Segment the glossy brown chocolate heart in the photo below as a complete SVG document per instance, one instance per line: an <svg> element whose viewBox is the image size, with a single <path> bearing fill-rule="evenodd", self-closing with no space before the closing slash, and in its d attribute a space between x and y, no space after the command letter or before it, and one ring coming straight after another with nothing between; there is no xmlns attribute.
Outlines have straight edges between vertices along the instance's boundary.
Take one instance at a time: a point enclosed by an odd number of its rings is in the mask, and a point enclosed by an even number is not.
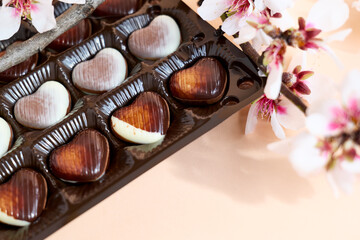
<svg viewBox="0 0 360 240"><path fill-rule="evenodd" d="M35 68L37 64L38 58L38 54L34 55L23 62L8 69L0 73L0 83L8 83L16 79L25 75ZM6 52L7 51L4 51L0 52L0 57L2 57Z"/></svg>
<svg viewBox="0 0 360 240"><path fill-rule="evenodd" d="M143 144L148 144L156 142L164 138L170 124L170 114L168 104L159 94L152 92L145 92L140 94L132 104L115 111L111 118L111 126L113 131L119 138L129 142Z"/></svg>
<svg viewBox="0 0 360 240"><path fill-rule="evenodd" d="M0 221L7 224L17 226L25 226L36 220L40 215L45 207L47 198L47 185L46 181L42 175L30 169L21 169L15 173L7 183L0 185Z"/></svg>
<svg viewBox="0 0 360 240"><path fill-rule="evenodd" d="M136 31L131 34L128 40L128 44L130 52L139 58L144 59L154 60L165 57L176 51L180 44L181 40L181 35L179 27L174 19L166 15L161 15L153 19L151 23L146 28L140 29Z"/></svg>
<svg viewBox="0 0 360 240"><path fill-rule="evenodd" d="M94 58L88 61L82 62L76 65L72 73L72 79L75 86L82 91L86 93L95 94L100 94L108 91L113 89L121 84L125 79L127 75L127 63L125 59L119 51L113 48L105 48L98 52Z"/></svg>
<svg viewBox="0 0 360 240"><path fill-rule="evenodd" d="M219 61L214 58L205 57L199 60L192 67L176 72L170 79L170 90L174 98L186 104L199 105L212 104L220 100L223 96L226 88L227 80L227 72Z"/></svg>
<svg viewBox="0 0 360 240"><path fill-rule="evenodd" d="M61 84L55 81L47 81L39 87L39 89L33 94L24 97L18 100L15 105L14 110L15 119L22 125L30 128L39 129L44 129L48 127L52 126L62 120L66 115L69 111L71 106L71 97L67 89Z"/></svg>
<svg viewBox="0 0 360 240"><path fill-rule="evenodd" d="M92 15L105 17L108 16L112 16L121 17L135 13L143 4L144 0L107 0L99 6L97 8Z"/></svg>
<svg viewBox="0 0 360 240"><path fill-rule="evenodd" d="M80 21L77 25L67 31L61 35L50 44L49 47L59 52L61 52L71 47L79 44L82 42L91 35L91 25L90 20L86 19Z"/></svg>
<svg viewBox="0 0 360 240"><path fill-rule="evenodd" d="M92 182L98 180L104 175L109 163L109 153L110 155L109 144L107 138L97 131L93 129L88 129L81 132L69 143L54 150L50 155L49 164L51 171L55 176L65 181L74 182Z"/></svg>

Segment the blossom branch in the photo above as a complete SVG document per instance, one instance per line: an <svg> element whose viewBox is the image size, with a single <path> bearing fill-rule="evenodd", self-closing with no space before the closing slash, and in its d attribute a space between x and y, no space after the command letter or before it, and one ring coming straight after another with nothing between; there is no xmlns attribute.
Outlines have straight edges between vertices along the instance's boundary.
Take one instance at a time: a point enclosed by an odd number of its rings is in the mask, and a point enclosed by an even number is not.
<svg viewBox="0 0 360 240"><path fill-rule="evenodd" d="M259 54L257 52L252 46L249 42L247 42L240 45L244 53L258 66L261 71L265 73L267 71L265 66L261 63L261 59ZM305 114L306 114L307 107L305 103L295 94L287 87L285 83L282 83L281 88L281 93L293 103Z"/></svg>
<svg viewBox="0 0 360 240"><path fill-rule="evenodd" d="M35 35L31 38L21 43L13 44L7 48L6 52L0 59L0 72L4 71L24 61L35 54L42 50L63 33L77 24L81 20L85 18L91 14L104 0L87 0L85 4L81 5L74 5L70 8L64 13L57 18L57 27L47 32L43 33L39 33Z"/></svg>

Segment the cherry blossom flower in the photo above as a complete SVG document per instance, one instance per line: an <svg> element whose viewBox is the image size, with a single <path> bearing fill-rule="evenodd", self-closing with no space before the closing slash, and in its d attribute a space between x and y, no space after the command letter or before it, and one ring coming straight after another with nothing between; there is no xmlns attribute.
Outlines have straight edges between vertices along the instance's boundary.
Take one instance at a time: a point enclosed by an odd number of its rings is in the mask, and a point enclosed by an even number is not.
<svg viewBox="0 0 360 240"><path fill-rule="evenodd" d="M234 41L238 44L246 42L256 37L258 30L250 26L246 21L252 21L261 22L269 16L266 15L276 16L276 13L280 13L293 5L293 0L205 0L199 8L198 11L199 15L205 20L213 20L221 16L225 13L227 17L222 26L222 30L229 35L233 35L239 32L239 36Z"/></svg>
<svg viewBox="0 0 360 240"><path fill-rule="evenodd" d="M360 174L360 72L355 70L348 74L343 86L341 97L336 92L326 91L325 93L319 89L317 91L321 93L308 109L308 115L306 119L307 132L302 133L290 141L271 144L269 147L272 150L282 149L285 144L290 148L289 155L291 163L297 172L301 175L307 175L315 172L326 171L328 179L336 194L341 190L347 193L352 192L352 185L356 178L356 174ZM325 81L322 85L329 85L329 81Z"/></svg>
<svg viewBox="0 0 360 240"><path fill-rule="evenodd" d="M276 136L281 139L285 139L285 134L283 127L287 129L297 130L305 126L305 115L292 103L286 98L281 95L274 100L268 98L267 95L264 95L252 104L249 111L245 131L245 135L252 133L255 129L257 123L257 119L259 118L270 121L273 130ZM295 67L293 66L301 61L304 66L302 55L295 55L293 59L289 65L289 69L293 69L292 73L283 73L282 78L287 87L300 97L310 94L311 92L308 86L308 82L314 73L310 71L302 71L302 67L299 65Z"/></svg>
<svg viewBox="0 0 360 240"><path fill-rule="evenodd" d="M54 15L54 8L52 4L52 0L3 0L0 9L0 40L4 40L9 38L15 34L19 30L21 22L21 19L30 20L33 25L40 33L48 31L52 29L56 26L56 21ZM84 4L86 0L63 0L64 2L71 3Z"/></svg>

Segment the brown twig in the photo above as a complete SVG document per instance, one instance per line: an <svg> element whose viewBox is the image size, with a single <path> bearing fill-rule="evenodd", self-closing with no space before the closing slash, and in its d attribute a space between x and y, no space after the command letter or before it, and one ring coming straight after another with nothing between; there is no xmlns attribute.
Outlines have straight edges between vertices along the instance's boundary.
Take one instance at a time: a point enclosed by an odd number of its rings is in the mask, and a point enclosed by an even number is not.
<svg viewBox="0 0 360 240"><path fill-rule="evenodd" d="M307 109L307 105L296 95L287 87L285 83L282 83L281 89L281 93L287 98L294 104L305 114L306 114ZM240 45L243 51L259 68L262 72L266 73L266 67L259 61L260 57L260 56L257 52L252 46L249 42L247 42Z"/></svg>
<svg viewBox="0 0 360 240"><path fill-rule="evenodd" d="M81 5L74 5L56 19L57 21L57 27L50 31L43 33L39 33L35 35L31 38L21 43L14 44L8 47L5 54L0 59L0 72L4 71L24 61L33 55L44 49L49 44L63 33L77 24L81 20L85 18L91 14L104 0L87 0L85 4Z"/></svg>

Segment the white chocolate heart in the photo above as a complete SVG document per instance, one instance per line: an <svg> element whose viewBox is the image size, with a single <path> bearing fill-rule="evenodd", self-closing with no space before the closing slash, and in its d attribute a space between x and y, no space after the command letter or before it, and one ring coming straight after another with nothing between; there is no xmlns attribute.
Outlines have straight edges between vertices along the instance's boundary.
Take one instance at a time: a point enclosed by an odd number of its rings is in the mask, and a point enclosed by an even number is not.
<svg viewBox="0 0 360 240"><path fill-rule="evenodd" d="M179 27L174 19L166 15L160 15L153 20L150 25L142 29L136 31L131 34L128 41L128 45L131 53L140 58L153 60L165 57L172 53L176 51L180 44L181 40L181 33Z"/></svg>
<svg viewBox="0 0 360 240"><path fill-rule="evenodd" d="M121 84L125 79L127 75L127 64L125 59L120 52L115 49L111 48L105 48L98 53L93 59L78 64L74 69L72 73L72 79L75 86L82 91L86 93L94 94L98 94L106 92L115 88Z"/></svg>
<svg viewBox="0 0 360 240"><path fill-rule="evenodd" d="M2 118L0 117L0 156L1 157L9 150L13 138L13 134L11 126Z"/></svg>
<svg viewBox="0 0 360 240"><path fill-rule="evenodd" d="M39 89L33 94L22 98L16 102L14 109L14 114L17 121L24 126L36 129L44 129L53 125L61 121L66 115L69 112L71 103L71 97L67 89L61 84L55 81L47 81L39 87Z"/></svg>

